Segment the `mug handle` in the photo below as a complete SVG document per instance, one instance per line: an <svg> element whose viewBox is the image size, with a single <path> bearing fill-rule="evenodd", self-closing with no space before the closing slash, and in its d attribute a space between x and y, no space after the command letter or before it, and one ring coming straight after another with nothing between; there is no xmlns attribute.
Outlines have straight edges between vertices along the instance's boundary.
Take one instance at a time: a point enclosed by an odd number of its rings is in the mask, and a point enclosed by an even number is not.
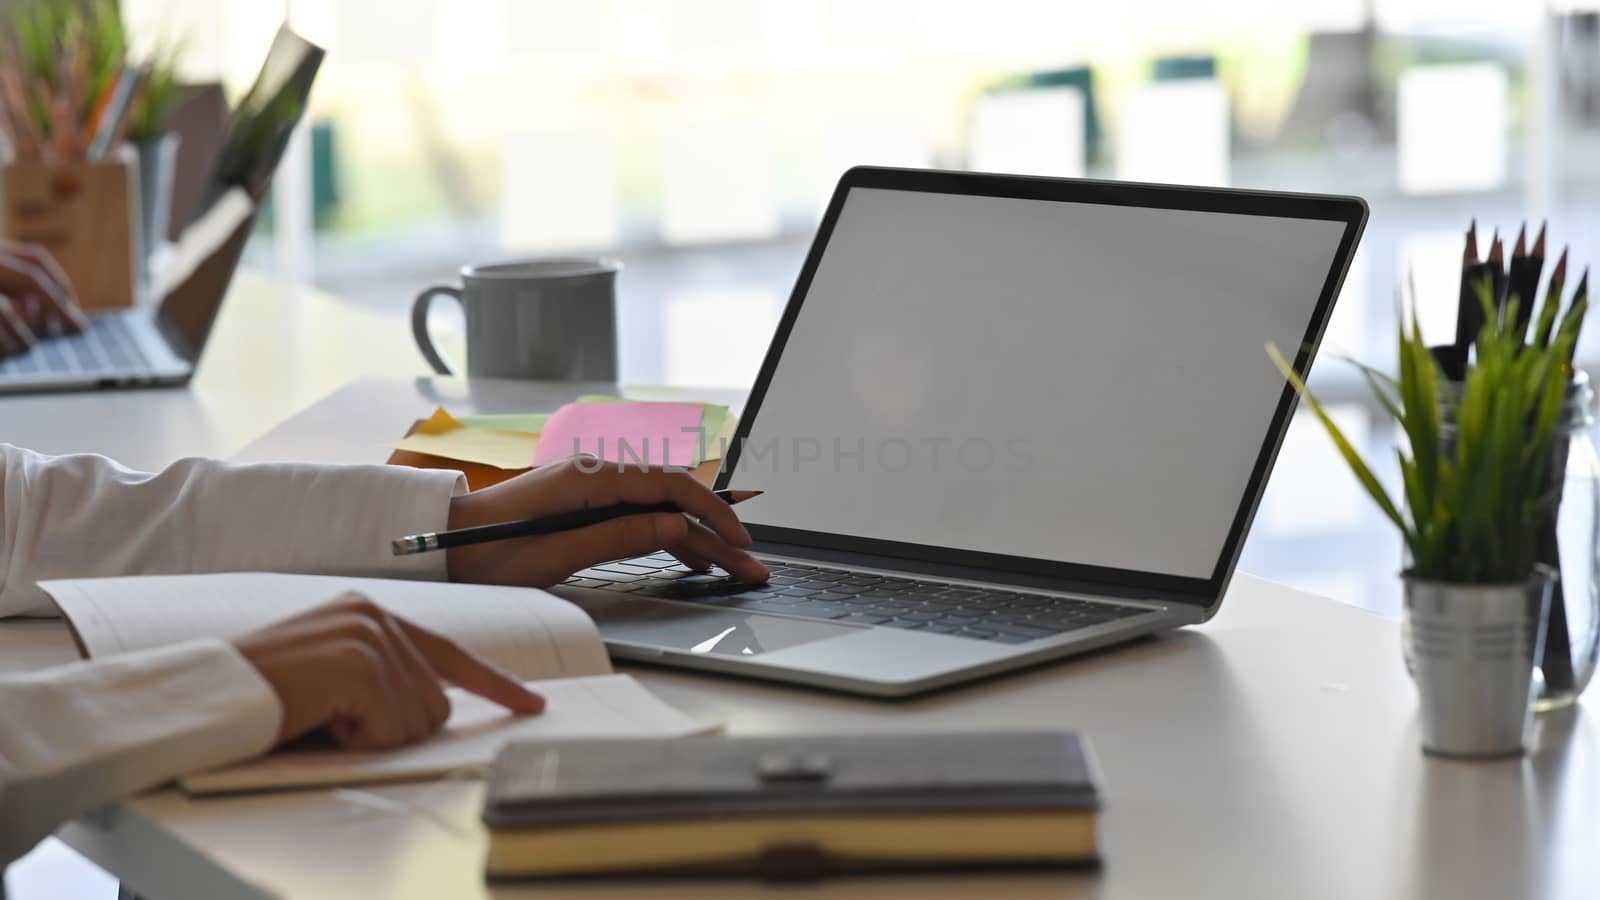
<svg viewBox="0 0 1600 900"><path fill-rule="evenodd" d="M462 303L462 292L460 288L445 284L436 284L425 289L415 298L412 311L412 322L413 334L419 350L438 375L455 376L457 373L449 363L436 348L427 327L427 316L433 298L438 295L447 295L455 299L457 303Z"/></svg>

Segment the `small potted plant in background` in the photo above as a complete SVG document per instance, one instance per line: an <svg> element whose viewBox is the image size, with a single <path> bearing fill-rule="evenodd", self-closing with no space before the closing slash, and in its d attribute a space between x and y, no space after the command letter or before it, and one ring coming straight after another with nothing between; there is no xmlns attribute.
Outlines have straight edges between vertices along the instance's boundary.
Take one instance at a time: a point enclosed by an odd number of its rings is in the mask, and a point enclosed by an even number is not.
<svg viewBox="0 0 1600 900"><path fill-rule="evenodd" d="M1403 487L1396 502L1276 348L1268 345L1268 354L1321 422L1360 483L1404 539L1410 564L1404 573L1403 644L1418 689L1421 738L1425 751L1455 756L1495 756L1525 752L1532 731L1535 664L1542 652L1554 573L1538 559L1539 532L1555 500L1551 467L1570 377L1572 352L1587 302L1580 294L1552 334L1560 298L1557 287L1541 309L1535 341L1525 344L1517 315L1519 297L1498 305L1490 285L1477 288L1484 319L1474 343L1476 359L1459 384L1446 380L1412 313L1398 326L1398 378L1360 367L1378 401L1403 433L1406 445L1397 451Z"/></svg>
<svg viewBox="0 0 1600 900"><path fill-rule="evenodd" d="M68 124L73 135L49 134L59 156L63 142L92 161L109 157L125 142L137 152L139 246L134 248L140 273L147 275L152 254L167 231L179 138L166 129L180 90L177 65L180 48L175 42L158 45L141 63L130 58L129 37L113 0L94 0L81 4L64 4L51 0L34 0L16 16L15 33L19 93L30 94L36 108L47 97L68 107L51 122Z"/></svg>
<svg viewBox="0 0 1600 900"><path fill-rule="evenodd" d="M162 45L152 52L145 64L145 79L131 111L127 138L138 150L144 262L148 273L154 252L161 244L169 224L176 162L179 146L179 135L168 130L168 122L180 90L177 62L179 48L175 45Z"/></svg>
<svg viewBox="0 0 1600 900"><path fill-rule="evenodd" d="M80 305L90 310L131 306L140 294L141 257L136 160L124 141L130 105L142 73L127 65L125 37L114 0L31 0L17 4L7 28L0 27L0 119L12 150L0 173L4 183L0 228L9 239L42 245L54 256L73 285Z"/></svg>

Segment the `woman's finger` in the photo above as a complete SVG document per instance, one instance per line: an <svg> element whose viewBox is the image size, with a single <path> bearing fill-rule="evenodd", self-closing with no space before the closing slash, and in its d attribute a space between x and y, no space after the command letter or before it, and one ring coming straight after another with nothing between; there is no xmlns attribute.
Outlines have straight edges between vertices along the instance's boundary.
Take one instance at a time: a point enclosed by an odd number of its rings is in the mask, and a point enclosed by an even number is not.
<svg viewBox="0 0 1600 900"><path fill-rule="evenodd" d="M419 738L428 736L438 731L449 718L450 704L440 684L439 678L394 617L386 612L380 612L379 620L390 648L405 677L404 689L408 700L414 702L419 718Z"/></svg>
<svg viewBox="0 0 1600 900"><path fill-rule="evenodd" d="M13 253L0 253L0 291L25 304L21 311L28 324L37 331L60 331L77 334L87 326L87 319L79 308L69 285L56 282L47 268L40 265L30 257Z"/></svg>
<svg viewBox="0 0 1600 900"><path fill-rule="evenodd" d="M32 330L18 313L7 296L0 294L0 358L15 355L20 355L30 351L37 341Z"/></svg>
<svg viewBox="0 0 1600 900"><path fill-rule="evenodd" d="M684 540L679 546L687 552L721 567L741 581L754 584L765 583L771 575L766 566L743 549L728 544L716 533L697 523L691 522Z"/></svg>
<svg viewBox="0 0 1600 900"><path fill-rule="evenodd" d="M682 545L665 548L684 565L693 570L703 572L711 568L712 563Z"/></svg>
<svg viewBox="0 0 1600 900"><path fill-rule="evenodd" d="M530 715L542 712L545 702L542 696L528 689L516 679L480 658L470 653L453 641L399 617L392 617L438 676L454 685L493 702L515 713Z"/></svg>

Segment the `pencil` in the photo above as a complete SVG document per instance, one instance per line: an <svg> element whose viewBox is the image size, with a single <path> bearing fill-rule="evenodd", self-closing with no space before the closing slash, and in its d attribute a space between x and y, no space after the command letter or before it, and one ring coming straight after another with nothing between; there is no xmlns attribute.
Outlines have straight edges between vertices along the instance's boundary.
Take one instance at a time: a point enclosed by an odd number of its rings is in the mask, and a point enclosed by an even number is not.
<svg viewBox="0 0 1600 900"><path fill-rule="evenodd" d="M681 513L682 509L672 502L646 504L629 503L574 511L530 519L406 536L392 541L391 548L396 557L495 541L543 535L573 530L628 516L661 513ZM715 491L717 497L731 505L759 496L763 491Z"/></svg>
<svg viewBox="0 0 1600 900"><path fill-rule="evenodd" d="M1475 273L1479 267L1476 233L1476 223L1474 218L1467 232L1463 258L1458 300L1458 313L1451 365L1445 367L1446 375L1455 381L1464 378L1470 348L1482 326L1482 309L1477 294L1477 280Z"/></svg>
<svg viewBox="0 0 1600 900"><path fill-rule="evenodd" d="M35 116L16 61L17 57L0 55L0 102L4 103L10 112L18 141L17 151L19 158L31 160L42 158L45 154L48 138ZM13 44L4 44L0 49L12 53Z"/></svg>
<svg viewBox="0 0 1600 900"><path fill-rule="evenodd" d="M1572 345L1568 348L1567 367L1571 369L1577 350L1577 345L1586 316L1588 304L1587 296L1588 282L1588 270L1586 266L1579 280L1567 318L1571 321L1571 331Z"/></svg>
<svg viewBox="0 0 1600 900"><path fill-rule="evenodd" d="M0 141L3 141L7 149L11 149L20 156L19 140L12 125L9 107L0 98Z"/></svg>
<svg viewBox="0 0 1600 900"><path fill-rule="evenodd" d="M1496 229L1492 243L1488 262L1493 304L1497 314L1497 320L1503 320L1503 310L1507 297L1506 293L1508 282L1502 240Z"/></svg>
<svg viewBox="0 0 1600 900"><path fill-rule="evenodd" d="M1539 273L1544 265L1544 260L1528 253L1528 226L1524 225L1517 232L1517 246L1510 255L1509 296L1517 302L1517 317L1507 324L1517 335L1517 340L1521 342L1528 331L1528 320L1533 319L1534 291L1539 291Z"/></svg>
<svg viewBox="0 0 1600 900"><path fill-rule="evenodd" d="M1529 323L1532 319L1537 301L1536 295L1544 263L1545 223L1541 223L1539 232L1530 252L1522 253L1523 235L1519 233L1517 252L1513 256L1510 275L1510 294L1517 299L1518 305L1513 326L1520 341L1525 341Z"/></svg>
<svg viewBox="0 0 1600 900"><path fill-rule="evenodd" d="M88 157L92 162L102 159L118 145L124 132L144 74L142 68L130 66L123 69L113 87L107 104L94 124L94 130L89 144Z"/></svg>
<svg viewBox="0 0 1600 900"><path fill-rule="evenodd" d="M1548 346L1552 330L1561 301L1561 297L1564 286L1567 265L1568 249L1564 247L1555 267L1546 289L1546 298L1540 312L1533 340L1534 345L1540 347Z"/></svg>

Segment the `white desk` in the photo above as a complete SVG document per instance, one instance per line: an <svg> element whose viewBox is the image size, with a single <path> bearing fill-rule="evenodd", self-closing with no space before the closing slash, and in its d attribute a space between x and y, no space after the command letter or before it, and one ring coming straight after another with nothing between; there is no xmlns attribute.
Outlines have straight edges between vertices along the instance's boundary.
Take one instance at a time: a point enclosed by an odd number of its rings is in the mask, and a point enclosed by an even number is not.
<svg viewBox="0 0 1600 900"><path fill-rule="evenodd" d="M468 781L392 787L353 794L314 792L196 801L169 790L146 795L62 830L62 838L154 900L245 897L497 898L562 896L695 898L763 895L904 896L1415 898L1595 897L1600 886L1600 760L1594 704L1543 720L1538 751L1526 760L1471 765L1424 758L1417 749L1413 692L1400 664L1396 625L1361 611L1240 575L1216 621L1173 636L912 701L881 702L667 671L634 669L655 691L692 713L725 720L736 734L1052 726L1077 727L1092 737L1107 777L1108 801L1102 825L1104 870L1076 875L844 880L798 890L733 882L490 888L478 876L484 838L475 823L480 787ZM381 460L380 440L438 402L490 412L548 407L575 388L412 379L357 382L243 450L244 459ZM22 444L151 453L140 464L155 465L193 450L133 408L127 416L129 432L100 434L57 429L47 416L7 432ZM0 624L0 659L28 646L30 666L65 653L66 644L50 625ZM214 396L207 385L186 402L179 394L106 394L76 398L84 414L128 404L180 409Z"/></svg>

